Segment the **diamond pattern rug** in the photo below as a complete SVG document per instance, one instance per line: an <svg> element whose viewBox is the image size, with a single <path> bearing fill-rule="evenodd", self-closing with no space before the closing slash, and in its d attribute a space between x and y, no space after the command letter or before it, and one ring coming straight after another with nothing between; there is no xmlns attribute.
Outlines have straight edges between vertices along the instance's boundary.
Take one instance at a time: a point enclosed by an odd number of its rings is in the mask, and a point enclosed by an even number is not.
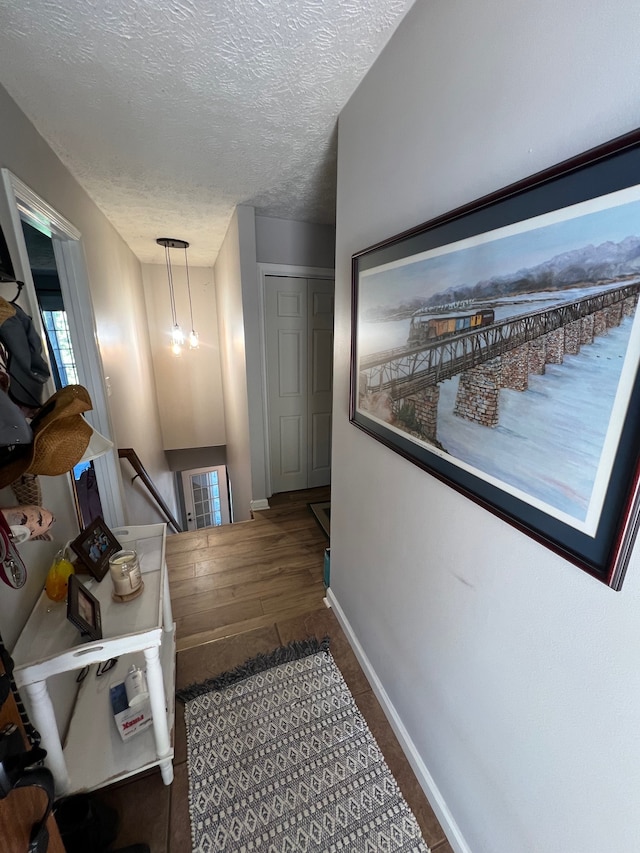
<svg viewBox="0 0 640 853"><path fill-rule="evenodd" d="M311 640L278 649L271 655L256 658L234 671L177 693L185 703L188 751L189 795L193 851L199 853L218 851L277 853L384 853L391 850L406 853L430 853L416 822L328 649L328 641Z"/></svg>

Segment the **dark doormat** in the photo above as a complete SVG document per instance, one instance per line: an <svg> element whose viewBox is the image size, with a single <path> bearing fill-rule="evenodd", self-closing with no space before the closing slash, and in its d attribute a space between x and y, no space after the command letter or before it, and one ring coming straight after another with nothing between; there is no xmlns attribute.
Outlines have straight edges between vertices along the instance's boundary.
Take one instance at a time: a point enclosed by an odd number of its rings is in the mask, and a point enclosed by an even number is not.
<svg viewBox="0 0 640 853"><path fill-rule="evenodd" d="M330 520L331 504L330 500L325 502L311 503L308 505L310 510L327 536L330 537Z"/></svg>

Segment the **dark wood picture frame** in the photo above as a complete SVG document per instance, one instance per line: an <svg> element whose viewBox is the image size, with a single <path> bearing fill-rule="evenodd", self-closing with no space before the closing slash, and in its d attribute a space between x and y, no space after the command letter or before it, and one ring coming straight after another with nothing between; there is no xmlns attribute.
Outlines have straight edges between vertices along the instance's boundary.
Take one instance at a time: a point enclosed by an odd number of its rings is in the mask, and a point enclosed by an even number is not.
<svg viewBox="0 0 640 853"><path fill-rule="evenodd" d="M638 528L640 469L640 317L637 308L640 289L640 129L359 252L352 257L352 329L350 421L361 430L614 589L620 589ZM500 425L505 409L518 429ZM443 402L456 402L442 414Z"/></svg>
<svg viewBox="0 0 640 853"><path fill-rule="evenodd" d="M102 640L101 610L99 601L89 592L78 578L72 574L69 578L67 604L67 618L80 632L83 637L87 637L91 640Z"/></svg>
<svg viewBox="0 0 640 853"><path fill-rule="evenodd" d="M123 548L101 517L97 517L90 525L86 527L70 545L83 565L95 579L99 582L103 579L109 568L109 558Z"/></svg>

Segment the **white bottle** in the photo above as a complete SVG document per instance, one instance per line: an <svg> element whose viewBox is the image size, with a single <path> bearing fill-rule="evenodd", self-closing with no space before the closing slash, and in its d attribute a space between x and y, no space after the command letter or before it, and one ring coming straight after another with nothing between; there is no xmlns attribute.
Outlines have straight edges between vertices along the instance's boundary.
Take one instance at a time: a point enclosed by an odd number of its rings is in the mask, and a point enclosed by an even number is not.
<svg viewBox="0 0 640 853"><path fill-rule="evenodd" d="M144 672L138 667L132 664L125 679L125 690L129 707L133 707L140 704L148 699L148 692Z"/></svg>

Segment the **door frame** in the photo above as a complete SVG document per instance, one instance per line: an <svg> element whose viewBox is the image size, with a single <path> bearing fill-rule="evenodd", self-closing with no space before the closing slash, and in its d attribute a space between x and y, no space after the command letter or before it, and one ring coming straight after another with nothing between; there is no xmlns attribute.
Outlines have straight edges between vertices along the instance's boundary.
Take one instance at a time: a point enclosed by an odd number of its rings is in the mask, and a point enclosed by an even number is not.
<svg viewBox="0 0 640 853"><path fill-rule="evenodd" d="M267 498L272 496L269 415L269 406L267 372L266 327L266 280L268 276L278 276L300 278L328 279L335 281L335 268L321 268L281 264L265 263L258 263L259 289L259 314L262 394L264 403L262 413L263 419L265 479ZM269 507L252 507L256 510Z"/></svg>
<svg viewBox="0 0 640 853"><path fill-rule="evenodd" d="M10 217L16 249L25 286L21 294L34 325L42 340L43 352L47 352L46 341L21 222L21 217L40 230L44 229L51 232L59 280L80 382L88 390L94 408L85 415L90 425L108 438L113 436L101 357L98 346L95 319L90 293L81 233L77 228L6 168L2 168L0 185ZM122 526L125 519L120 465L116 448L94 460L94 464L104 519L111 528ZM55 388L51 378L46 387L48 394L54 394Z"/></svg>

